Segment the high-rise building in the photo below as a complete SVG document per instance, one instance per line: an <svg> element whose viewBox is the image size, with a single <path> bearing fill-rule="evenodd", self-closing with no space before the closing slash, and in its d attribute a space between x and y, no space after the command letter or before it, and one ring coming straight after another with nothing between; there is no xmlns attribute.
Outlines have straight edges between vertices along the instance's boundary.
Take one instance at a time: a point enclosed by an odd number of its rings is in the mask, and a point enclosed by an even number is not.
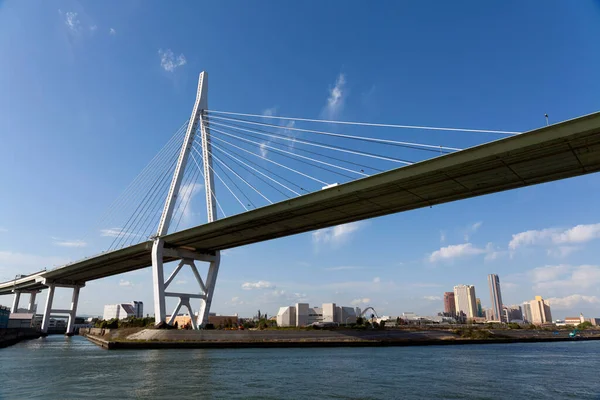
<svg viewBox="0 0 600 400"><path fill-rule="evenodd" d="M515 321L519 321L523 320L522 308L518 305L514 305L510 306L503 306L504 318L505 321L508 322Z"/></svg>
<svg viewBox="0 0 600 400"><path fill-rule="evenodd" d="M454 287L455 305L457 313L464 312L467 318L471 319L477 316L476 298L474 286L470 285L458 285Z"/></svg>
<svg viewBox="0 0 600 400"><path fill-rule="evenodd" d="M531 307L530 302L524 302L522 306L523 321L527 322L531 323L532 321Z"/></svg>
<svg viewBox="0 0 600 400"><path fill-rule="evenodd" d="M456 315L456 311L455 298L454 292L445 292L444 295L444 312L452 316Z"/></svg>
<svg viewBox="0 0 600 400"><path fill-rule="evenodd" d="M535 299L530 301L531 313L531 323L536 324L552 323L552 318L549 304L545 302L541 296L535 296Z"/></svg>
<svg viewBox="0 0 600 400"><path fill-rule="evenodd" d="M491 306L493 313L493 317L495 321L503 321L503 307L500 286L500 281L498 275L494 274L490 274L488 277L488 283L490 292Z"/></svg>
<svg viewBox="0 0 600 400"><path fill-rule="evenodd" d="M476 299L477 317L483 317L485 316L483 311L481 302L480 298L478 298Z"/></svg>

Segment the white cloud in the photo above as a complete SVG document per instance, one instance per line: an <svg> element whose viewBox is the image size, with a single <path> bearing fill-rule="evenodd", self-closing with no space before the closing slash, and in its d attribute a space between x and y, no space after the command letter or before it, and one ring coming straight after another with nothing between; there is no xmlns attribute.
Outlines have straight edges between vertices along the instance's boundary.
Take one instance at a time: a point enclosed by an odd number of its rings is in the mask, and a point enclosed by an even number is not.
<svg viewBox="0 0 600 400"><path fill-rule="evenodd" d="M268 153L268 148L265 146L267 146L269 142L262 142L259 147L262 157L266 157Z"/></svg>
<svg viewBox="0 0 600 400"><path fill-rule="evenodd" d="M16 274L28 274L55 267L67 264L69 262L69 258L49 256L51 257L5 251L0 251L0 282L6 281L14 278Z"/></svg>
<svg viewBox="0 0 600 400"><path fill-rule="evenodd" d="M350 237L352 233L356 232L362 225L360 222L355 222L339 225L329 228L320 229L312 233L313 242L319 244L319 243L330 244L340 244L346 241Z"/></svg>
<svg viewBox="0 0 600 400"><path fill-rule="evenodd" d="M371 299L369 298L360 298L351 301L351 305L358 306L358 305L362 305L370 303Z"/></svg>
<svg viewBox="0 0 600 400"><path fill-rule="evenodd" d="M596 296L589 296L578 294L573 294L562 298L556 297L546 299L550 305L552 309L567 310L572 309L577 306L588 305L596 305L600 304L600 298Z"/></svg>
<svg viewBox="0 0 600 400"><path fill-rule="evenodd" d="M435 262L443 260L451 260L457 258L481 254L485 253L487 251L485 249L477 248L471 243L463 243L465 244L454 245L450 245L439 249L431 253L429 257L429 262Z"/></svg>
<svg viewBox="0 0 600 400"><path fill-rule="evenodd" d="M119 282L119 286L128 287L132 287L133 285L130 281L121 279Z"/></svg>
<svg viewBox="0 0 600 400"><path fill-rule="evenodd" d="M325 268L325 270L330 271L334 271L351 270L362 269L362 267L354 266L339 266L335 267L331 267Z"/></svg>
<svg viewBox="0 0 600 400"><path fill-rule="evenodd" d="M550 256L560 258L564 258L576 251L581 250L581 248L577 246L559 246L557 247L549 248L546 253Z"/></svg>
<svg viewBox="0 0 600 400"><path fill-rule="evenodd" d="M80 30L81 24L78 18L78 13L69 11L64 14L65 16L65 24L69 29L70 31L74 33L78 33ZM59 13L63 13L60 11L59 9Z"/></svg>
<svg viewBox="0 0 600 400"><path fill-rule="evenodd" d="M424 296L423 298L428 301L440 301L441 299L441 297L439 296Z"/></svg>
<svg viewBox="0 0 600 400"><path fill-rule="evenodd" d="M271 117L276 115L277 113L277 107L271 107L264 110L263 109L262 115L266 117Z"/></svg>
<svg viewBox="0 0 600 400"><path fill-rule="evenodd" d="M89 29L91 32L95 32L97 29L97 25L91 25L89 28Z"/></svg>
<svg viewBox="0 0 600 400"><path fill-rule="evenodd" d="M65 240L53 237L53 244L58 246L67 247L83 247L88 246L86 242L82 240Z"/></svg>
<svg viewBox="0 0 600 400"><path fill-rule="evenodd" d="M590 265L571 266L571 265L562 264L554 266L547 266L536 268L530 271L529 275L534 285L533 289L537 292L542 293L572 293L576 290L579 291L589 289L593 289L600 285L600 266Z"/></svg>
<svg viewBox="0 0 600 400"><path fill-rule="evenodd" d="M380 277L376 277L373 279L373 283L377 283L376 284L381 282L381 281Z"/></svg>
<svg viewBox="0 0 600 400"><path fill-rule="evenodd" d="M478 229L482 226L482 222L480 221L473 224L466 228L464 235L464 239L467 243L468 242L472 234L476 233Z"/></svg>
<svg viewBox="0 0 600 400"><path fill-rule="evenodd" d="M444 231L440 231L440 243L442 243L442 244L446 242L446 233Z"/></svg>
<svg viewBox="0 0 600 400"><path fill-rule="evenodd" d="M116 31L115 29L111 27L109 30L109 34L113 36L116 35ZM185 60L184 58L184 62L185 64Z"/></svg>
<svg viewBox="0 0 600 400"><path fill-rule="evenodd" d="M177 285L184 285L188 283L186 280L178 280L174 282L176 286Z"/></svg>
<svg viewBox="0 0 600 400"><path fill-rule="evenodd" d="M344 74L340 73L337 78L334 86L329 91L329 95L323 113L326 117L330 118L334 118L338 116L343 109L347 93L346 92L346 80Z"/></svg>
<svg viewBox="0 0 600 400"><path fill-rule="evenodd" d="M241 287L245 290L262 289L272 289L276 287L275 285L270 282L260 280L256 282L244 282Z"/></svg>
<svg viewBox="0 0 600 400"><path fill-rule="evenodd" d="M172 72L177 68L186 64L186 57L182 54L176 57L171 49L163 50L159 48L158 52L161 62L161 66L165 71Z"/></svg>
<svg viewBox="0 0 600 400"><path fill-rule="evenodd" d="M513 234L509 246L509 250L515 250L519 247L537 245L563 245L581 243L587 242L600 237L600 223L595 224L579 225L567 229L551 228L539 230L531 230Z"/></svg>
<svg viewBox="0 0 600 400"><path fill-rule="evenodd" d="M110 237L129 236L139 236L139 234L136 234L132 232L125 231L121 228L115 227L113 228L101 229L100 231L100 235L104 237Z"/></svg>

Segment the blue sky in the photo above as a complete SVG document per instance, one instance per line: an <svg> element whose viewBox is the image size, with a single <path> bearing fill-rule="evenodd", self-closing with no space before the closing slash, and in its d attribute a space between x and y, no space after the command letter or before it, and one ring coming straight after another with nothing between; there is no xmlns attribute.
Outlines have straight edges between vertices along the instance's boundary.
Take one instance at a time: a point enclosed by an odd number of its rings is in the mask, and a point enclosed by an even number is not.
<svg viewBox="0 0 600 400"><path fill-rule="evenodd" d="M545 125L544 112L553 123L600 110L600 51L600 2L464 2L458 5L401 2L368 7L364 2L330 2L310 6L285 2L174 5L166 2L0 1L0 143L0 281L106 250L106 238L99 235L98 221L110 205L190 115L199 71L208 70L210 109L253 113L405 124L524 131ZM258 309L270 313L297 300L369 306L388 316L410 311L429 315L442 309L441 295L456 284L474 284L484 306L490 306L486 275L499 274L505 304L515 304L539 295L551 299L554 318L581 312L600 317L600 236L599 175L591 175L380 218L315 233L308 233L227 251L223 257L212 311L250 316ZM147 312L152 313L151 271L147 269L88 283L81 293L79 312L100 315L104 304L134 300L144 300ZM498 138L494 136L396 131L375 131L324 126L326 130L464 147ZM204 223L202 188L190 203L193 210L185 226ZM180 289L193 289L191 273L178 278ZM235 201L223 192L223 207L237 213ZM69 292L59 291L58 301L67 304Z"/></svg>

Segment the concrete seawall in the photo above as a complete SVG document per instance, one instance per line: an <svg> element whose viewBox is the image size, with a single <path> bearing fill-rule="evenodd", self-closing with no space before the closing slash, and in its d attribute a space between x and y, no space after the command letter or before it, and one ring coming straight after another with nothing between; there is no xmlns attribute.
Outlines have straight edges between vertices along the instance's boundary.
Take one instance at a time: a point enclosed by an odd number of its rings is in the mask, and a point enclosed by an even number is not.
<svg viewBox="0 0 600 400"><path fill-rule="evenodd" d="M558 335L552 332L536 331L501 331L504 335L490 332L494 337L483 339L462 338L454 332L432 330L428 331L376 330L361 331L357 330L329 330L313 331L291 330L239 331L198 331L145 329L145 330L120 337L116 331L100 336L85 332L81 333L95 344L106 349L157 349L180 348L288 348L311 347L361 347L453 345L503 343L552 342L582 340L600 340L600 332L575 339L569 337L567 332L562 332Z"/></svg>
<svg viewBox="0 0 600 400"><path fill-rule="evenodd" d="M28 329L0 329L0 348L8 347L17 343L23 340L35 339L41 336L40 332L32 328Z"/></svg>

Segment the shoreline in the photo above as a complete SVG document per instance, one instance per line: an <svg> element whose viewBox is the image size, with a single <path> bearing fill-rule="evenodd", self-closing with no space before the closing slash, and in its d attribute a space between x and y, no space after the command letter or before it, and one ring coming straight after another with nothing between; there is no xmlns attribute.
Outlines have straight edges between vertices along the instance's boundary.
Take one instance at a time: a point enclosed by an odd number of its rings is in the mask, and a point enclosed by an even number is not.
<svg viewBox="0 0 600 400"><path fill-rule="evenodd" d="M580 341L600 340L600 334L589 335L573 338L566 336L542 336L527 332L520 332L520 335L512 337L465 338L448 335L433 337L437 332L430 331L420 332L421 336L417 337L405 332L380 332L352 335L356 332L303 332L284 333L278 332L253 332L240 335L233 335L228 332L217 332L213 331L208 334L201 331L165 331L145 330L123 338L109 336L105 337L87 332L80 333L89 341L104 349L110 350L183 349L225 349L248 348L298 348L351 347L396 347L482 344L501 344Z"/></svg>

